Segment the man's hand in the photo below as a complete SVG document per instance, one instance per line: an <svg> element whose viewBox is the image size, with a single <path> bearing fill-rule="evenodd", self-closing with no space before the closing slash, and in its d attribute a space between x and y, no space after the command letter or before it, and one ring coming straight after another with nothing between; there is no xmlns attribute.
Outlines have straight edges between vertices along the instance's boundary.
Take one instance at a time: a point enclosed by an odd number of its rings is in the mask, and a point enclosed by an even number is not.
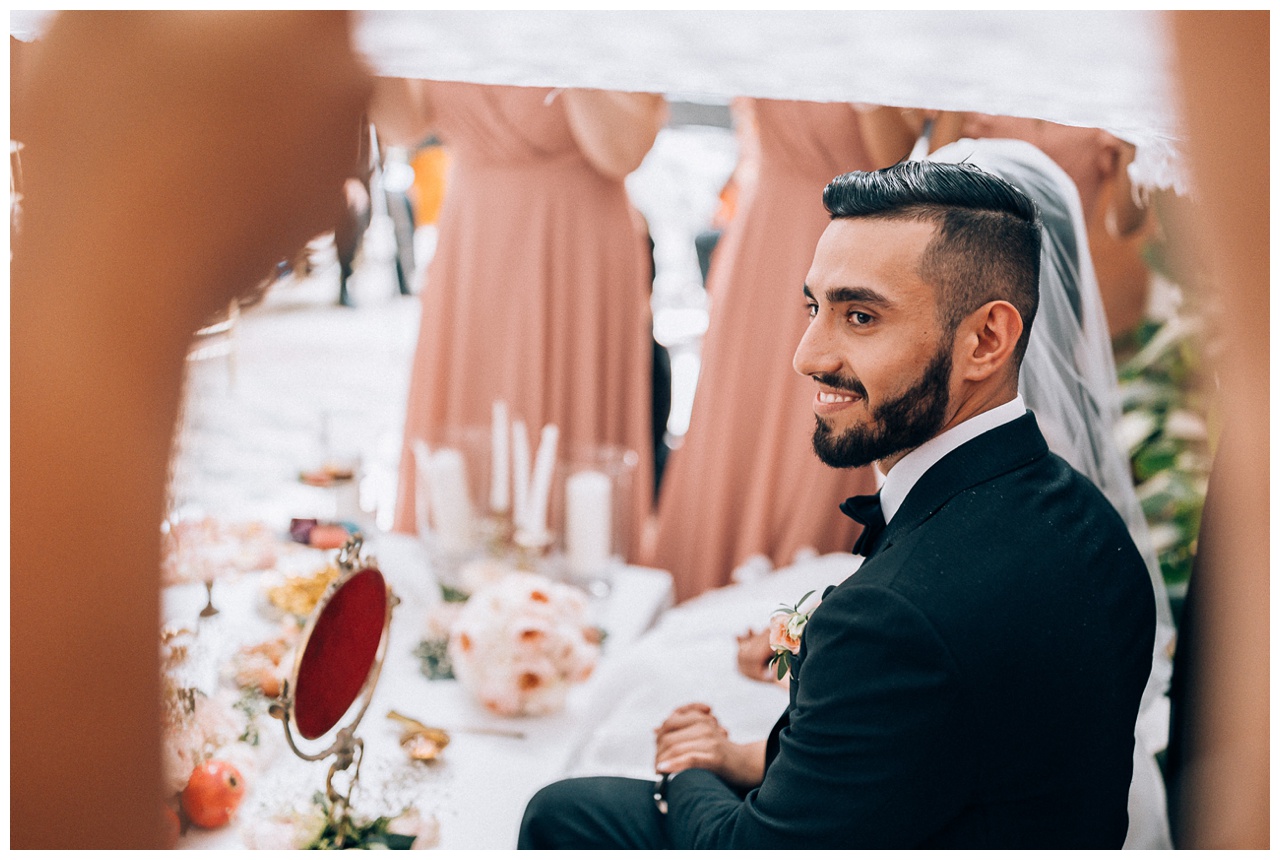
<svg viewBox="0 0 1280 860"><path fill-rule="evenodd" d="M726 730L722 727L707 705L698 702L678 707L655 732L657 736L656 771L665 774L673 774L691 768L706 769L718 775L727 783L738 788L749 788L759 785L763 778L765 740L749 744L738 744L730 741Z"/></svg>

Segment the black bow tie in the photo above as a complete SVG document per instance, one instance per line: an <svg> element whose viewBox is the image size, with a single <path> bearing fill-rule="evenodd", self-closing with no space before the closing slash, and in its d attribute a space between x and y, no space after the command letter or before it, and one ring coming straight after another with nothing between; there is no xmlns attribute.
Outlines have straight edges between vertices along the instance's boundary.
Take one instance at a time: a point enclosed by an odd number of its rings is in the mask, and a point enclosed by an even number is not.
<svg viewBox="0 0 1280 860"><path fill-rule="evenodd" d="M871 555L880 536L884 531L886 524L878 493L873 495L856 496L846 499L840 506L841 512L863 525L863 530L851 551L866 558Z"/></svg>

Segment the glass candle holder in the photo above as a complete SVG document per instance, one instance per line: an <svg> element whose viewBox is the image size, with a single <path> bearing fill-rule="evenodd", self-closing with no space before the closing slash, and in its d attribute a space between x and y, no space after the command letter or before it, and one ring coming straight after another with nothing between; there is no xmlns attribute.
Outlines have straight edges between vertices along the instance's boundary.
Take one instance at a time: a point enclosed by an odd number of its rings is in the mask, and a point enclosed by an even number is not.
<svg viewBox="0 0 1280 860"><path fill-rule="evenodd" d="M613 571L625 563L625 547L629 546L632 490L639 458L635 451L619 446L606 445L580 446L568 448L557 471L551 520L556 534L564 578L599 597L609 592Z"/></svg>

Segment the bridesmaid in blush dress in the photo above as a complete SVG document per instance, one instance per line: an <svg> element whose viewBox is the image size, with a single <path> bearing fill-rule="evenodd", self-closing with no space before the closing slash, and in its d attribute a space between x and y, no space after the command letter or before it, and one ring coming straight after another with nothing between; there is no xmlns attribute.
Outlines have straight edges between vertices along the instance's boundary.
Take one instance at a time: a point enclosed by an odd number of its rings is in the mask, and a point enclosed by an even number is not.
<svg viewBox="0 0 1280 860"><path fill-rule="evenodd" d="M912 139L904 138L900 152L878 164L861 141L858 110L847 104L740 99L733 103L742 141L737 212L713 255L708 281L710 315L689 429L681 447L673 452L661 488L656 525L646 545L645 562L674 573L678 601L728 583L733 569L754 555L766 555L774 565L790 564L797 551L812 549L820 553L851 550L859 527L837 508L846 497L874 491L875 477L870 467L844 472L823 465L812 452L813 386L792 370L792 356L808 322L801 289L818 239L829 220L820 198L826 183L843 172L886 166L909 153Z"/></svg>
<svg viewBox="0 0 1280 860"><path fill-rule="evenodd" d="M666 118L661 95L501 86L385 78L377 81L372 113L380 134L393 143L415 143L434 132L450 151L451 168L438 226L438 242L421 294L423 314L409 390L394 528L405 533L415 531L415 475L412 440L441 445L447 428L490 423L494 400L506 400L513 417L526 421L536 448L538 428L549 422L559 425L561 453L583 445L613 444L633 449L639 456L632 502L632 541L651 512L653 459L650 401L652 359L649 254L639 217L628 201L623 179L642 161Z"/></svg>

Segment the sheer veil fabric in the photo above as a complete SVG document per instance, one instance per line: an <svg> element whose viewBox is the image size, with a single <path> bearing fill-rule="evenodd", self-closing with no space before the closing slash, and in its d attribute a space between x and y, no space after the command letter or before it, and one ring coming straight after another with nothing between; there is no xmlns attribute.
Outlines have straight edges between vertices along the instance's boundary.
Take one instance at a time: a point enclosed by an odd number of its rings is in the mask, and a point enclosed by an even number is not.
<svg viewBox="0 0 1280 860"><path fill-rule="evenodd" d="M1120 410L1116 370L1096 276L1092 265L1080 200L1070 177L1037 147L1020 140L964 139L946 146L929 156L931 161L970 162L1022 188L1037 202L1043 223L1039 306L1020 374L1020 393L1035 415L1052 450L1095 483L1123 517L1151 575L1156 602L1157 625L1152 671L1143 695L1136 733L1133 787L1130 796L1130 834L1125 847L1170 848L1163 784L1153 755L1167 746L1169 705L1166 695L1172 670L1170 648L1175 632L1168 595L1127 461L1114 437Z"/></svg>

